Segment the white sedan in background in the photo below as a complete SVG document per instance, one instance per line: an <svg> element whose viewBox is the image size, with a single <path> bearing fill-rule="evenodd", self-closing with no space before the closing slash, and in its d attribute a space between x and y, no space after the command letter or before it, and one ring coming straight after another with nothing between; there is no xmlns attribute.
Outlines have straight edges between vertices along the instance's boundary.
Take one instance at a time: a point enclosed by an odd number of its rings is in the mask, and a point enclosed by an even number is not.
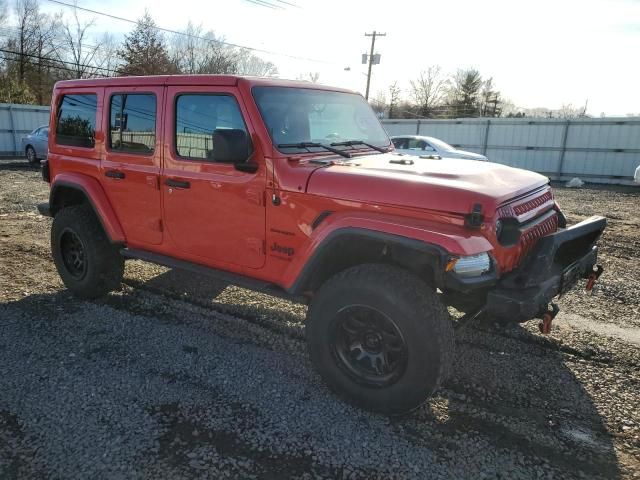
<svg viewBox="0 0 640 480"><path fill-rule="evenodd" d="M30 164L35 164L39 163L39 160L47 158L48 150L48 141L49 125L44 125L37 128L27 135L21 138L22 150L24 152L27 159Z"/></svg>
<svg viewBox="0 0 640 480"><path fill-rule="evenodd" d="M424 156L425 155L438 155L442 157L463 159L483 161L488 161L486 156L471 152L456 149L452 146L436 138L426 136L408 135L392 136L391 139L397 152L410 155Z"/></svg>

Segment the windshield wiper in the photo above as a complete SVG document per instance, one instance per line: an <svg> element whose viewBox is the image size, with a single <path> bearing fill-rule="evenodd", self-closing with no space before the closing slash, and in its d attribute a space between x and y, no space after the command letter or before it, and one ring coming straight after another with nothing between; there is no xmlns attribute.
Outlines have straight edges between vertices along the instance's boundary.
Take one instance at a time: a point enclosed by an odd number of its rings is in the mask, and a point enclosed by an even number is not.
<svg viewBox="0 0 640 480"><path fill-rule="evenodd" d="M332 143L331 142L331 146L348 146L363 145L370 148L382 153L387 153L389 148L381 147L359 140L350 140L348 141Z"/></svg>
<svg viewBox="0 0 640 480"><path fill-rule="evenodd" d="M338 149L332 147L332 146L316 142L297 142L299 143L278 144L277 147L280 148L306 148L310 152L309 148L313 148L317 147L326 149L327 150L340 155L346 158L351 158L352 155L348 152ZM335 143L330 145L336 145Z"/></svg>

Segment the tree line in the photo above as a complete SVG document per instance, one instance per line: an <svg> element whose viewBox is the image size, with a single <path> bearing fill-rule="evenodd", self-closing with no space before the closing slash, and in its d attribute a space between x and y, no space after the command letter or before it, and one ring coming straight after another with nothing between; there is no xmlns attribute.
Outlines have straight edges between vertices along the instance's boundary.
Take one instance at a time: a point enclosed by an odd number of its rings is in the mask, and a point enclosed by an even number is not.
<svg viewBox="0 0 640 480"><path fill-rule="evenodd" d="M128 75L186 74L234 74L268 76L277 74L276 65L256 55L250 50L227 44L211 30L205 31L203 27L190 23L181 31L168 34L159 30L150 14L146 12L120 43L109 33L97 34L95 19L83 20L74 8L69 16L62 11L54 14L43 13L37 0L15 0L11 5L5 0L0 0L0 103L50 104L52 87L57 80Z"/></svg>
<svg viewBox="0 0 640 480"><path fill-rule="evenodd" d="M500 91L496 89L493 78L483 78L479 71L473 68L465 69L460 69L449 75L445 75L440 66L431 66L421 72L417 78L410 81L408 91L403 92L396 81L389 86L386 91L380 91L370 102L375 111L387 118L451 118L474 117L498 117L502 115L505 104Z"/></svg>
<svg viewBox="0 0 640 480"><path fill-rule="evenodd" d="M512 118L557 118L566 119L587 117L587 102L582 106L575 106L570 103L563 104L558 109L540 108L525 108L519 107L509 100L498 90L492 77L485 78L474 68L461 69L446 75L439 66L430 66L409 82L409 88L403 90L395 80L386 90L380 91L370 101L371 106L381 117L394 119L431 118L507 117Z"/></svg>

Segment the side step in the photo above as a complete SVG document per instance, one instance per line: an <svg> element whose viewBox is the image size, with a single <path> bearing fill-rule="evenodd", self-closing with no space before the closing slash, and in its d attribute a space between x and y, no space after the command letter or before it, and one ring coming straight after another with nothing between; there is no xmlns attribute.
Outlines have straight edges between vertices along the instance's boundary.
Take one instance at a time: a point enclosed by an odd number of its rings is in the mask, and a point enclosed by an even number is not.
<svg viewBox="0 0 640 480"><path fill-rule="evenodd" d="M178 269L190 271L198 274L211 277L233 285L284 299L298 303L307 303L307 299L302 296L298 296L290 294L283 288L275 284L232 273L222 270L159 254L137 249L123 248L119 251L124 258L137 259L165 266L174 269Z"/></svg>

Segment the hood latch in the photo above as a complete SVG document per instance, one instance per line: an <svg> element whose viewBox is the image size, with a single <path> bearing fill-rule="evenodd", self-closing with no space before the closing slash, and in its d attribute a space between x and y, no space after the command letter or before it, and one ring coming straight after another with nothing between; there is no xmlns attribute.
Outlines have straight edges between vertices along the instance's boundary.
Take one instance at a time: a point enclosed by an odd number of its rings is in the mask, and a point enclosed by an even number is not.
<svg viewBox="0 0 640 480"><path fill-rule="evenodd" d="M482 208L481 204L477 203L474 205L471 213L465 215L464 220L465 218L465 227L472 229L478 229L481 227L484 220L484 215L480 212L482 212Z"/></svg>

